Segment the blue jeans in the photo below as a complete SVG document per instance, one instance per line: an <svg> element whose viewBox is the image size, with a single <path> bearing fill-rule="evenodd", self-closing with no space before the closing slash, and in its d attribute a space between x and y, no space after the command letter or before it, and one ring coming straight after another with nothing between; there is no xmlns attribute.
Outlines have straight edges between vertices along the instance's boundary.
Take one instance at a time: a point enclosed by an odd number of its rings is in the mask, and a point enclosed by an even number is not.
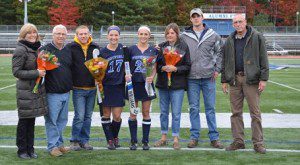
<svg viewBox="0 0 300 165"><path fill-rule="evenodd" d="M89 90L77 89L73 89L73 96L74 114L75 112L74 117L72 125L72 136L70 141L73 142L78 142L84 144L88 142L90 137L91 118L94 109L96 93L96 89Z"/></svg>
<svg viewBox="0 0 300 165"><path fill-rule="evenodd" d="M67 93L47 93L47 99L49 110L48 114L44 116L45 120L46 133L47 137L47 147L48 151L50 151L54 148L63 146L63 132L66 126L68 119L68 106L70 93L69 92Z"/></svg>
<svg viewBox="0 0 300 165"><path fill-rule="evenodd" d="M188 79L188 98L190 110L189 112L190 114L191 130L190 128L191 135L190 139L198 140L200 136L200 128L201 130L200 122L200 118L199 114L200 110L200 94L202 90L203 95L205 110L206 118L209 131L208 134L210 141L217 140L219 139L219 134L217 130L216 119L215 114L216 86L215 81L212 81L211 78L203 78L201 79Z"/></svg>
<svg viewBox="0 0 300 165"><path fill-rule="evenodd" d="M169 115L169 106L171 103L172 117L172 136L179 136L180 129L180 125L181 113L183 99L184 95L184 91L183 89L177 90L167 90L159 89L159 99L161 114L160 113L161 132L162 134L166 134L168 133Z"/></svg>

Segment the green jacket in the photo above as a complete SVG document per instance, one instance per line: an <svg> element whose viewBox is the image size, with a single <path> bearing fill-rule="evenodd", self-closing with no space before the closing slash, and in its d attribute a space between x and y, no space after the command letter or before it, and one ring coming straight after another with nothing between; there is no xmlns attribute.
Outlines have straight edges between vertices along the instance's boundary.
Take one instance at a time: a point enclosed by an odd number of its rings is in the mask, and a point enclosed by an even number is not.
<svg viewBox="0 0 300 165"><path fill-rule="evenodd" d="M264 36L248 25L247 28L251 28L251 32L247 39L246 44L244 50L244 58L243 56L244 64L244 73L246 77L246 84L257 84L261 81L267 81L269 76L269 67L267 54L265 40ZM231 85L235 85L235 56L234 39L236 32L233 32L227 39L223 48L223 54L222 69L221 74L222 72L221 81L223 83L228 83Z"/></svg>

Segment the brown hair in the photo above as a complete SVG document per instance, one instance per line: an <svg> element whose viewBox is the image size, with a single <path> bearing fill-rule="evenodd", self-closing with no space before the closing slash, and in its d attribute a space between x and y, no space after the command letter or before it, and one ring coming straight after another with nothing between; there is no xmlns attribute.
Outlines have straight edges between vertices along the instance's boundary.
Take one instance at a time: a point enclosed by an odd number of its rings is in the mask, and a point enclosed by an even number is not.
<svg viewBox="0 0 300 165"><path fill-rule="evenodd" d="M20 30L18 38L18 41L23 40L24 40L27 34L33 31L37 33L37 42L39 39L38 31L35 25L30 23L26 23L28 24L23 25Z"/></svg>
<svg viewBox="0 0 300 165"><path fill-rule="evenodd" d="M171 29L174 30L177 36L178 39L179 37L180 31L179 26L175 23L172 23L168 24L165 30L165 37L166 37L170 29L171 31Z"/></svg>
<svg viewBox="0 0 300 165"><path fill-rule="evenodd" d="M89 32L89 28L88 27L84 25L81 25L77 27L75 31L77 35L79 33L77 32L81 29L88 29Z"/></svg>

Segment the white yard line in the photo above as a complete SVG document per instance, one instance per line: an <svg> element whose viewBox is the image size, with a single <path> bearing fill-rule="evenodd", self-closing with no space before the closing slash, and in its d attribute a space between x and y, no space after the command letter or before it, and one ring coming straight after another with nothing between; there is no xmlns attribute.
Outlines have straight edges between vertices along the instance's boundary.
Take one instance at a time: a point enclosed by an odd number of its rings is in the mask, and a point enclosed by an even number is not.
<svg viewBox="0 0 300 165"><path fill-rule="evenodd" d="M0 88L0 91L14 86L17 84L13 84L5 87Z"/></svg>
<svg viewBox="0 0 300 165"><path fill-rule="evenodd" d="M228 152L230 151L225 151L225 149L206 148L182 148L179 150L190 151L215 151L224 152ZM267 149L267 152L279 152L296 153L300 153L300 150L296 150L278 149ZM172 148L166 147L162 147L154 148L156 147L151 147L150 150L175 150ZM231 151L234 152L254 152L254 150L252 149L240 149L242 150ZM17 146L5 145L0 145L0 148L17 148ZM94 150L107 150L107 148L105 147L93 147ZM39 149L45 149L48 147L44 146L34 146L34 148ZM121 147L116 150L129 150L129 148L127 147ZM142 150L142 148L138 148L138 150Z"/></svg>
<svg viewBox="0 0 300 165"><path fill-rule="evenodd" d="M262 124L263 128L300 128L300 114L289 114L267 113L262 113L262 120L263 120ZM15 109L10 111L0 111L0 125L17 125L18 121L18 113ZM231 123L230 121L231 113L216 113L216 118L217 124L219 128L231 128ZM190 128L189 113L181 113L181 123L180 128ZM153 128L160 128L160 113L150 113L152 119L151 126ZM92 116L92 121L91 126L101 126L101 120L99 112L94 112ZM245 128L251 128L251 118L249 113L243 113L244 125ZM206 118L204 113L200 113L200 120L202 128L207 128L207 123ZM37 117L35 123L36 126L44 126L45 124L44 117ZM72 126L72 122L74 117L74 112L69 112L68 117L68 121L67 126ZM126 120L130 116L130 112L123 112L120 117ZM140 112L137 116L138 123L138 127L141 127L142 119L142 115ZM122 122L122 127L128 127L128 122ZM171 114L169 118L169 123L171 123Z"/></svg>
<svg viewBox="0 0 300 165"><path fill-rule="evenodd" d="M269 80L268 82L279 85L280 86L282 86L296 91L300 92L300 89L297 89L284 84L279 83L272 81Z"/></svg>

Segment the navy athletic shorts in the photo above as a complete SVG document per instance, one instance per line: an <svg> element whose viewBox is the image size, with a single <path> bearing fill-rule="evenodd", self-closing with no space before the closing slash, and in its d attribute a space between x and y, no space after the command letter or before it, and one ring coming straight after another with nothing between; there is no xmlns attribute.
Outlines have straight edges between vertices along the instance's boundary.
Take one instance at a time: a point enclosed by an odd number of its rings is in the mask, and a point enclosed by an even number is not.
<svg viewBox="0 0 300 165"><path fill-rule="evenodd" d="M118 85L103 85L104 93L103 106L108 107L121 107L125 106L125 86L124 84L120 84Z"/></svg>
<svg viewBox="0 0 300 165"><path fill-rule="evenodd" d="M133 84L134 96L136 101L145 101L152 100L156 98L156 92L154 96L149 97L146 91L145 87L145 83L143 82L134 82ZM125 97L128 101L128 93L126 89L126 91ZM155 92L155 89L153 84L152 82L152 86Z"/></svg>

